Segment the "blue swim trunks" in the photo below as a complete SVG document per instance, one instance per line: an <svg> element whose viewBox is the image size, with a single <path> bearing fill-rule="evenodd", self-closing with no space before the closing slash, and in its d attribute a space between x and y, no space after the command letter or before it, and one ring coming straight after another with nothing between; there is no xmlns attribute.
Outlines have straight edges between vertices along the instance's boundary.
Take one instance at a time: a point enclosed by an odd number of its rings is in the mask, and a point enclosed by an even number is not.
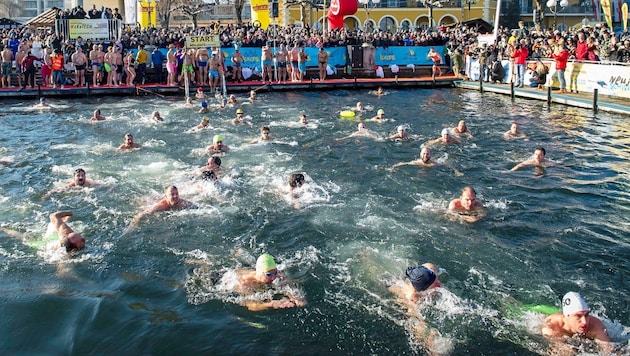
<svg viewBox="0 0 630 356"><path fill-rule="evenodd" d="M271 66L272 64L272 60L266 60L262 62L263 64L263 66Z"/></svg>
<svg viewBox="0 0 630 356"><path fill-rule="evenodd" d="M298 65L299 71L302 72L306 72L306 66L304 62L299 62Z"/></svg>
<svg viewBox="0 0 630 356"><path fill-rule="evenodd" d="M209 76L212 78L219 78L218 71L219 70L209 70Z"/></svg>
<svg viewBox="0 0 630 356"><path fill-rule="evenodd" d="M199 61L198 64L199 67L205 67L207 64L207 62L205 61Z"/></svg>

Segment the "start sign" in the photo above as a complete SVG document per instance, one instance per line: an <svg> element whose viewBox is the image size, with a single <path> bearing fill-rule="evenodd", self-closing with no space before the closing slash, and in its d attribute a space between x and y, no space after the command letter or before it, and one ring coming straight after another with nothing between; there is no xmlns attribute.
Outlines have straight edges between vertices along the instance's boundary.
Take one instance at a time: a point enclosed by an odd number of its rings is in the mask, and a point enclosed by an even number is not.
<svg viewBox="0 0 630 356"><path fill-rule="evenodd" d="M186 38L186 48L206 48L215 47L220 48L220 39L218 35L202 35L200 36L190 36Z"/></svg>

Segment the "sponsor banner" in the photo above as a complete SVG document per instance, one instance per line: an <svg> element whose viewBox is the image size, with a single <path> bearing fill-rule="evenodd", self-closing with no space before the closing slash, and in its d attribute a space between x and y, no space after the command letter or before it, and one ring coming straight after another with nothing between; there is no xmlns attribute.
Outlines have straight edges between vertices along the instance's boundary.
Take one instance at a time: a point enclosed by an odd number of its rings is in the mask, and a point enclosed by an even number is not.
<svg viewBox="0 0 630 356"><path fill-rule="evenodd" d="M102 39L100 38L109 39L109 25L107 19L68 19L69 27L69 35L71 39L76 39L81 36L84 39Z"/></svg>
<svg viewBox="0 0 630 356"><path fill-rule="evenodd" d="M394 64L401 66L410 64L419 65L432 65L433 63L431 59L427 57L431 47L409 46L403 47L389 47L385 48L381 47L376 48L375 53L375 64L381 66L390 66ZM440 53L444 62L445 54L445 50L444 46L433 46L438 53Z"/></svg>
<svg viewBox="0 0 630 356"><path fill-rule="evenodd" d="M242 65L244 67L257 68L261 71L261 56L262 52L261 48L253 47L241 47L239 50L245 59ZM347 61L347 54L346 47L333 47L324 49L328 54L328 64L332 66L337 66L341 67L346 65ZM307 67L318 67L317 58L318 48L313 48L309 47L304 50L308 56L306 64ZM231 66L231 57L234 51L234 48L220 48L224 56L226 66Z"/></svg>
<svg viewBox="0 0 630 356"><path fill-rule="evenodd" d="M220 37L217 35L201 35L199 36L190 36L186 37L186 48L203 48L220 47Z"/></svg>

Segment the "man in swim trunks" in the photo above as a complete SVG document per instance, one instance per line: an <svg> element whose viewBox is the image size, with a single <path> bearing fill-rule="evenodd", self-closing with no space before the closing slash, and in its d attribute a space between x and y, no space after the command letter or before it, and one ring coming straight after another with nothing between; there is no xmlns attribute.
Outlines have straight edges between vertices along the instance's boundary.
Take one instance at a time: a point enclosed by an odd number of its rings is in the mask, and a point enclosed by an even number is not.
<svg viewBox="0 0 630 356"><path fill-rule="evenodd" d="M102 79L102 67L104 60L104 52L102 51L102 47L94 43L92 51L90 51L89 57L91 64L92 70L92 74L93 86L98 86Z"/></svg>
<svg viewBox="0 0 630 356"><path fill-rule="evenodd" d="M2 63L1 67L2 75L1 79L3 88L11 88L11 80L12 64L14 57L12 50L7 46L0 52L0 56L2 57Z"/></svg>
<svg viewBox="0 0 630 356"><path fill-rule="evenodd" d="M165 211L180 210L188 208L192 206L192 202L182 199L179 196L178 188L172 185L165 188L165 197L153 206L150 208L139 213L132 219L131 226L133 227L137 225L144 216L152 214L156 212Z"/></svg>
<svg viewBox="0 0 630 356"><path fill-rule="evenodd" d="M449 203L448 212L456 214L460 218L465 221L471 223L477 222L487 215L481 202L476 199L476 192L471 186L467 186L463 188L460 198L454 199Z"/></svg>
<svg viewBox="0 0 630 356"><path fill-rule="evenodd" d="M82 46L77 46L75 52L71 55L71 60L74 65L75 69L75 86L80 87L85 86L85 71L88 60L81 47Z"/></svg>
<svg viewBox="0 0 630 356"><path fill-rule="evenodd" d="M261 62L262 72L261 77L263 84L265 81L265 76L269 77L268 78L270 83L274 82L273 81L272 62L272 54L269 41L261 48Z"/></svg>
<svg viewBox="0 0 630 356"><path fill-rule="evenodd" d="M79 234L73 231L66 223L74 214L70 211L58 211L53 213L49 216L50 222L54 227L60 239L61 246L65 248L68 253L77 251L85 247L85 239Z"/></svg>
<svg viewBox="0 0 630 356"><path fill-rule="evenodd" d="M427 58L431 59L433 63L432 70L432 80L435 82L436 73L440 76L442 75L442 71L441 70L440 65L442 61L442 57L440 55L435 49L434 47L431 47L429 52L427 56Z"/></svg>
<svg viewBox="0 0 630 356"><path fill-rule="evenodd" d="M291 67L291 80L294 81L298 81L299 79L299 64L298 66L299 58L299 52L298 45L297 41L296 41L290 53Z"/></svg>
<svg viewBox="0 0 630 356"><path fill-rule="evenodd" d="M199 86L208 85L208 77L207 64L210 56L207 48L199 48L196 52L195 56L197 63L197 80Z"/></svg>
<svg viewBox="0 0 630 356"><path fill-rule="evenodd" d="M236 47L232 55L231 59L233 66L232 76L232 80L235 81L241 82L243 79L242 68L242 64L244 61L244 57L240 51L238 47Z"/></svg>
<svg viewBox="0 0 630 356"><path fill-rule="evenodd" d="M258 291L264 287L270 287L276 280L281 281L284 276L277 268L274 258L270 255L266 253L258 257L255 270L241 270L237 271L239 283L235 290L243 295L251 295ZM281 309L297 307L302 307L306 305L306 301L303 296L283 291L274 291L274 295L270 298L263 300L255 300L244 298L242 305L251 311L259 311L271 309ZM282 295L281 299L272 298L276 295Z"/></svg>
<svg viewBox="0 0 630 356"><path fill-rule="evenodd" d="M284 44L280 44L280 48L276 54L277 65L278 75L278 83L287 81L287 68L288 52L286 49Z"/></svg>
<svg viewBox="0 0 630 356"><path fill-rule="evenodd" d="M594 340L598 343L604 354L609 354L613 349L610 338L604 325L600 319L589 314L590 310L585 300L577 292L567 292L562 299L562 313L557 313L550 315L546 318L541 330L543 336L549 338L560 341L566 338L571 338L575 335L584 338ZM566 354L561 352L558 354Z"/></svg>
<svg viewBox="0 0 630 356"><path fill-rule="evenodd" d="M318 64L320 82L326 79L327 71L327 67L328 55L324 48L323 47L319 49L318 56Z"/></svg>
<svg viewBox="0 0 630 356"><path fill-rule="evenodd" d="M543 147L536 147L534 154L531 158L520 163L513 167L510 171L516 171L524 167L529 166L541 167L543 168L555 166L558 164L545 158L546 152Z"/></svg>
<svg viewBox="0 0 630 356"><path fill-rule="evenodd" d="M51 47L44 50L43 62L41 72L42 82L42 86L46 87L48 86L52 86L52 55L51 57L52 51Z"/></svg>
<svg viewBox="0 0 630 356"><path fill-rule="evenodd" d="M306 75L306 63L308 59L308 55L305 51L305 47L301 45L300 50L298 56L298 70L299 68L298 80L301 81L303 80L305 75Z"/></svg>
<svg viewBox="0 0 630 356"><path fill-rule="evenodd" d="M220 79L223 72L222 64L222 60L221 56L220 51L213 47L212 50L212 54L208 64L209 85L211 89L211 93L216 92L216 88L220 83Z"/></svg>
<svg viewBox="0 0 630 356"><path fill-rule="evenodd" d="M181 73L184 78L188 78L189 85L194 83L194 69L193 65L194 57L194 51L191 49L189 50L183 54L182 67Z"/></svg>
<svg viewBox="0 0 630 356"><path fill-rule="evenodd" d="M174 45L170 43L169 48L167 55L167 69L168 75L167 82L167 86L174 86L178 85L177 80L177 52Z"/></svg>
<svg viewBox="0 0 630 356"><path fill-rule="evenodd" d="M22 63L23 60L26 56L26 51L24 50L24 46L20 45L19 49L15 55L16 68L16 72L18 81L18 87L22 87L23 85L23 81L24 77Z"/></svg>

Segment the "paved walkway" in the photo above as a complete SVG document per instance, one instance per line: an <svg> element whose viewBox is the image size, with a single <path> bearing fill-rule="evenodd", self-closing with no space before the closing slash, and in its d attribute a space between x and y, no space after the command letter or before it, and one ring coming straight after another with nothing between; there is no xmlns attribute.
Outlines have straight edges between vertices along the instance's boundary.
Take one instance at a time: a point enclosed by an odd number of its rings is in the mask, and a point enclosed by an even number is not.
<svg viewBox="0 0 630 356"><path fill-rule="evenodd" d="M478 81L455 81L454 86L462 88L476 90L482 89L484 91L508 95L512 95L516 97L539 100L594 110L595 112L600 111L611 112L630 115L630 99L606 95L598 94L596 104L595 103L595 94L587 92L560 94L559 90L551 90L547 87L543 90L535 88L526 87L522 88L513 87L509 84L492 84L483 82L482 87Z"/></svg>

